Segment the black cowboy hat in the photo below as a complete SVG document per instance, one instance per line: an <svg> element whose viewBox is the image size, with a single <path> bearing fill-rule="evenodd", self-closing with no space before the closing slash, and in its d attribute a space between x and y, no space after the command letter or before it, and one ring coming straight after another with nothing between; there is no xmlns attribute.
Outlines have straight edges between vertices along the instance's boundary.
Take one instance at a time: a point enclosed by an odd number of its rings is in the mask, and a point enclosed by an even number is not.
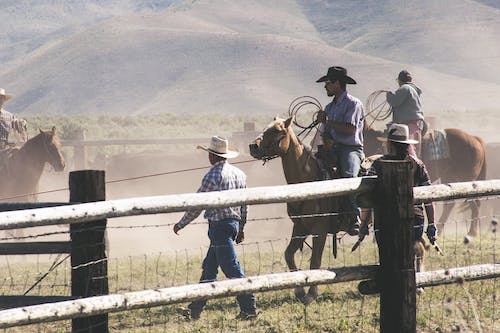
<svg viewBox="0 0 500 333"><path fill-rule="evenodd" d="M348 84L356 84L356 81L352 78L347 75L347 71L345 68L338 66L334 66L329 68L327 74L316 81L317 82L334 81L339 80L343 81Z"/></svg>

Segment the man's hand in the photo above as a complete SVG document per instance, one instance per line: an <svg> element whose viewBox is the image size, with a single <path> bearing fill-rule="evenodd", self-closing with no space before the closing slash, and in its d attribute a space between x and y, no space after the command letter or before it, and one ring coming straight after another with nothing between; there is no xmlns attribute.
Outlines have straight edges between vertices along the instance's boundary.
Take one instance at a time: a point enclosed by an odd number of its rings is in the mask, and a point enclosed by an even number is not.
<svg viewBox="0 0 500 333"><path fill-rule="evenodd" d="M180 223L176 223L173 228L174 233L178 235L178 231L182 229L182 227L178 224Z"/></svg>
<svg viewBox="0 0 500 333"><path fill-rule="evenodd" d="M433 223L432 223L428 225L426 232L426 234L430 242L433 246L436 240L437 234L437 229Z"/></svg>
<svg viewBox="0 0 500 333"><path fill-rule="evenodd" d="M320 123L326 123L327 119L327 116L325 111L321 110L320 111L319 110L316 118L316 121Z"/></svg>
<svg viewBox="0 0 500 333"><path fill-rule="evenodd" d="M368 224L362 223L362 224L359 231L359 235L361 238L361 236L365 237L365 236L369 235L369 231Z"/></svg>
<svg viewBox="0 0 500 333"><path fill-rule="evenodd" d="M359 247L361 243L368 234L369 236L369 229L367 224L362 224L359 230L358 239L358 240L353 246L351 250L351 252L353 252Z"/></svg>
<svg viewBox="0 0 500 333"><path fill-rule="evenodd" d="M244 241L244 231L242 230L240 230L237 235L236 240L235 240L237 244L238 244Z"/></svg>

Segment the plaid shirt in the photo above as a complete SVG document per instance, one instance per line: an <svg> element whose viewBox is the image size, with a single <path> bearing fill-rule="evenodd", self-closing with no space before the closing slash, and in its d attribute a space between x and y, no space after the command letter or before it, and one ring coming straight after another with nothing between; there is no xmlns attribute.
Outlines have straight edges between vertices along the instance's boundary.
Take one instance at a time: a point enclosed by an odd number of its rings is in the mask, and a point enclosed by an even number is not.
<svg viewBox="0 0 500 333"><path fill-rule="evenodd" d="M10 131L13 127L13 122L16 118L13 114L9 112L2 108L1 110L0 108L0 141L2 141L7 142Z"/></svg>
<svg viewBox="0 0 500 333"><path fill-rule="evenodd" d="M201 185L197 192L202 192L221 191L233 189L246 188L246 176L244 172L232 165L226 160L222 160L213 165L209 171L204 177ZM239 220L242 226L246 223L247 213L247 205L243 205L238 207L231 207L211 209L205 211L204 217L210 222L215 222L230 218ZM183 228L199 216L202 210L188 210L178 223Z"/></svg>

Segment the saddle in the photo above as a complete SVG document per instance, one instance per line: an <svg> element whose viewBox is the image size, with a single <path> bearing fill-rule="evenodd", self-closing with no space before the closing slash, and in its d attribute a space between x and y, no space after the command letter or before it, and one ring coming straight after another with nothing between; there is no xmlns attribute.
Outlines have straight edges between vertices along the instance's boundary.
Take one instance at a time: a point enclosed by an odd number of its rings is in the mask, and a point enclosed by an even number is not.
<svg viewBox="0 0 500 333"><path fill-rule="evenodd" d="M445 130L430 130L424 137L422 144L422 159L426 161L433 161L438 160L445 159L450 157L450 150L447 139Z"/></svg>
<svg viewBox="0 0 500 333"><path fill-rule="evenodd" d="M320 171L320 175L318 180L329 180L338 178L337 167L337 163L336 159L332 157L329 153L324 147L323 145L318 145L318 151L313 155L318 164Z"/></svg>
<svg viewBox="0 0 500 333"><path fill-rule="evenodd" d="M351 205L347 196L343 196L339 197L330 198L332 212L340 212L336 217L338 222L331 218L329 234L330 233L335 235L337 232L342 231L352 234L352 226L357 222L357 218L355 214L347 214L346 212L351 209ZM314 156L314 157L318 164L320 171L320 175L318 181L324 180L340 179L337 167L337 160L331 157L333 156L322 146L318 145L318 151ZM360 172L360 176L364 176L367 171L363 169ZM374 162L370 161L370 166Z"/></svg>

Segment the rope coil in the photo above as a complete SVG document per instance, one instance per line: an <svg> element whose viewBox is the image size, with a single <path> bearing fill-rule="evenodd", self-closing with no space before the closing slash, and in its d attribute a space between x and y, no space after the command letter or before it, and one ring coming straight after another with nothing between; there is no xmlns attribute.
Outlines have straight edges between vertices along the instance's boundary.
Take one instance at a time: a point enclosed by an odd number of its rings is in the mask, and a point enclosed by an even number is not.
<svg viewBox="0 0 500 333"><path fill-rule="evenodd" d="M367 98L365 105L366 110L365 119L368 118L372 121L368 125L369 128L376 121L383 121L390 117L392 113L392 107L388 104L384 94L388 91L382 90L377 90L370 94ZM384 101L380 101L380 97L381 95Z"/></svg>
<svg viewBox="0 0 500 333"><path fill-rule="evenodd" d="M307 137L310 133L318 124L316 117L319 111L324 110L319 100L311 96L301 96L296 98L289 104L288 114L291 118L293 115L293 124L303 130L296 136L299 137L306 133L303 138ZM312 122L307 125L300 124L298 115L299 111L312 111ZM307 110L305 108L311 108Z"/></svg>

